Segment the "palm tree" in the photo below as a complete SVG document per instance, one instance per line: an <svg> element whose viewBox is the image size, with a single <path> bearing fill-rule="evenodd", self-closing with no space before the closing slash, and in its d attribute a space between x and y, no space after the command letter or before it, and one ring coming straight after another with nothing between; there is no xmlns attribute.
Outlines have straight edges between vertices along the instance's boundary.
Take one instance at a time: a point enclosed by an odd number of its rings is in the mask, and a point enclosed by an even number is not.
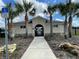
<svg viewBox="0 0 79 59"><path fill-rule="evenodd" d="M52 6L48 6L48 8L47 9L50 16L50 37L54 36L52 35L53 33L52 28L53 30L53 28L52 24L53 26L52 15L55 11L55 8Z"/></svg>
<svg viewBox="0 0 79 59"><path fill-rule="evenodd" d="M48 11L50 15L50 34L52 37L52 31L53 33L52 28L53 28L52 23L52 15L55 11L60 10L60 12L64 17L65 15L65 20L64 27L64 31L65 35L64 35L66 39L67 37L66 35L67 31L67 18L68 14L67 16L68 10L65 9L67 9L65 5L63 4L57 4L53 6L48 6Z"/></svg>
<svg viewBox="0 0 79 59"><path fill-rule="evenodd" d="M8 23L8 35L11 40L13 39L13 34L14 36L13 29L13 19L20 14L17 13L18 10L16 10L14 11L11 6L11 2L10 4L8 4L7 3L6 8L8 8L9 12Z"/></svg>
<svg viewBox="0 0 79 59"><path fill-rule="evenodd" d="M19 16L19 14L23 13L25 11L26 12L25 16L25 20L26 32L26 36L27 34L27 22L28 20L27 11L31 8L32 4L28 3L30 4L25 3L25 1L23 1L23 5L19 4L20 3L15 3L15 11L13 11L12 7L11 9L11 4L9 4L5 7L7 7L9 11L9 16L8 20L9 18L8 23L8 27L9 37L12 38L11 36L12 32L13 24L13 18L16 18L14 17ZM30 15L34 15L36 10L35 9L34 7L30 12ZM32 12L33 11L35 12Z"/></svg>
<svg viewBox="0 0 79 59"><path fill-rule="evenodd" d="M27 15L29 10L32 6L34 4L30 3L26 3L26 2L27 1L23 0L23 5L19 4L20 3L16 4L17 9L18 9L18 13L26 12L25 13L25 21L26 33L26 37L28 33L27 27L28 19L28 15ZM36 10L35 9L34 7L29 13L32 15L34 15ZM19 10L20 8L22 11ZM35 12L32 12L33 11Z"/></svg>
<svg viewBox="0 0 79 59"><path fill-rule="evenodd" d="M67 8L65 4L60 4L62 3L55 5L53 6L56 7L56 10L59 10L61 14L61 15L65 17L64 26L64 36L66 40L67 38L67 24L68 12L68 6Z"/></svg>
<svg viewBox="0 0 79 59"><path fill-rule="evenodd" d="M58 4L54 6L61 11L60 12L64 17L65 15L65 25L64 30L65 36L66 38L67 25L67 18L68 20L68 34L70 38L72 37L71 32L72 34L72 20L74 16L78 15L79 14L75 12L77 12L79 8L79 4L75 3L74 3L68 2L70 3L62 4ZM70 1L71 0L69 0L69 1Z"/></svg>
<svg viewBox="0 0 79 59"><path fill-rule="evenodd" d="M26 32L26 37L28 33L27 27L28 19L27 11L31 8L32 4L29 3L28 5L25 1L23 1L24 7L23 5L25 12L25 20Z"/></svg>
<svg viewBox="0 0 79 59"><path fill-rule="evenodd" d="M71 3L71 0L70 1L68 4L69 8L69 25L68 30L69 38L73 37L72 36L72 23L73 17L77 15L76 12L77 12L79 8L79 4L75 3L77 4L73 3Z"/></svg>

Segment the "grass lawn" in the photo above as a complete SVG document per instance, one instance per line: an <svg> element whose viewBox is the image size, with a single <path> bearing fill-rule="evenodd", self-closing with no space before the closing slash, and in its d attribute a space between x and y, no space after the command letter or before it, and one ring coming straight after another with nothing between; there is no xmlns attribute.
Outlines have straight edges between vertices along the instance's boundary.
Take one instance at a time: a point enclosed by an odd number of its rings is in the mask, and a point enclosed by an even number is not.
<svg viewBox="0 0 79 59"><path fill-rule="evenodd" d="M79 36L79 32L78 31L76 35Z"/></svg>
<svg viewBox="0 0 79 59"><path fill-rule="evenodd" d="M74 36L79 36L79 32L77 32L76 31L76 35L75 34L74 32L72 32L72 36L73 34Z"/></svg>

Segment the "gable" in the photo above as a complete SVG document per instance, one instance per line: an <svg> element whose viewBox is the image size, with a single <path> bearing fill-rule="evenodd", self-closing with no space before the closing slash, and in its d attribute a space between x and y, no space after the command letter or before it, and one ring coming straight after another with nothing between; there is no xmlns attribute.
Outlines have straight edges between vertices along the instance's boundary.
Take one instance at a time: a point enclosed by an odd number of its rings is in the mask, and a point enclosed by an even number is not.
<svg viewBox="0 0 79 59"><path fill-rule="evenodd" d="M48 20L40 16L36 16L38 17L34 17L34 18L30 20L39 20L37 19L44 20Z"/></svg>
<svg viewBox="0 0 79 59"><path fill-rule="evenodd" d="M42 21L45 21L46 23L50 23L50 20L48 19L46 19L40 16L36 16L38 17L35 17L28 22L30 22L35 20L40 21L38 20ZM64 24L64 22L62 21L51 21L54 23L60 24Z"/></svg>

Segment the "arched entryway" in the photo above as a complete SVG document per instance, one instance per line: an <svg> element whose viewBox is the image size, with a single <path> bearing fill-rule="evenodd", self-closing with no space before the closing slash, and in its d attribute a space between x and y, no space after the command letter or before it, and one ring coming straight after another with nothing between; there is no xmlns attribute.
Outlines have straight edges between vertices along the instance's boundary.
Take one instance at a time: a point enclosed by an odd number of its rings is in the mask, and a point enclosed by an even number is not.
<svg viewBox="0 0 79 59"><path fill-rule="evenodd" d="M41 24L37 24L35 27L35 36L44 36L44 28Z"/></svg>

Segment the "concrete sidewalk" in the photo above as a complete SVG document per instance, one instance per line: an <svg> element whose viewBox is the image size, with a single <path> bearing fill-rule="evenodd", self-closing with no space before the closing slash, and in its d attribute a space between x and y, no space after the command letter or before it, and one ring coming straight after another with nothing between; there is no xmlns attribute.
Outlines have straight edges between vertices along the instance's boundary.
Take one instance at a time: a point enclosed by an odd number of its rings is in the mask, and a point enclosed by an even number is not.
<svg viewBox="0 0 79 59"><path fill-rule="evenodd" d="M35 37L34 39L24 54L21 58L22 59L58 59L56 57L50 48L48 44L44 38L45 37Z"/></svg>

